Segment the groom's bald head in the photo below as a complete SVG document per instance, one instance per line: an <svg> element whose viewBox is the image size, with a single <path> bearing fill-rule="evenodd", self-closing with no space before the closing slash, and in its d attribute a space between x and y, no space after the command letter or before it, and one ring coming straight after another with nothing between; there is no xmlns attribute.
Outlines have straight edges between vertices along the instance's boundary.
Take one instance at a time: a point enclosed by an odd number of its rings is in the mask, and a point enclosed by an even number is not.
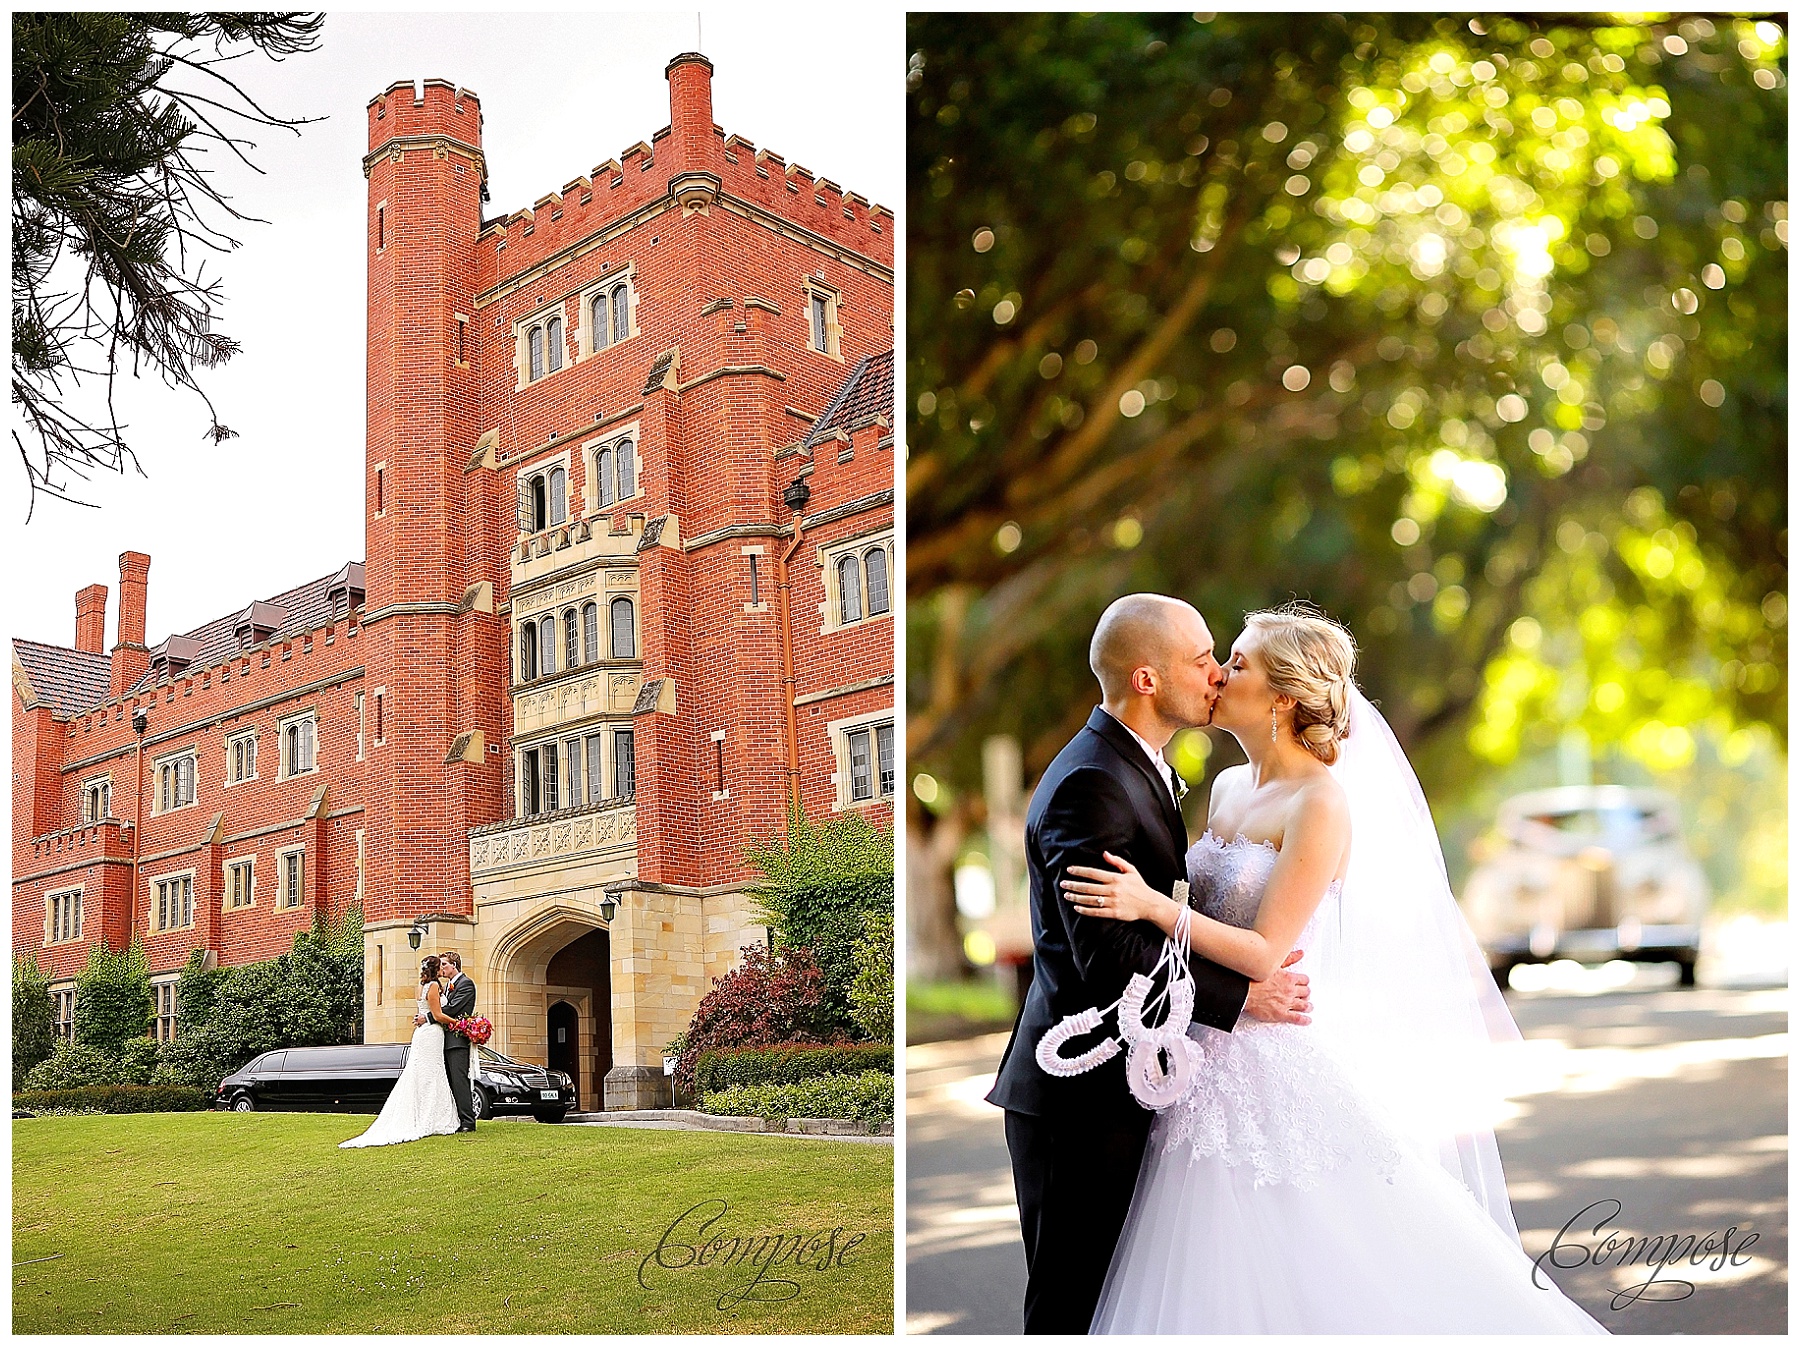
<svg viewBox="0 0 1800 1347"><path fill-rule="evenodd" d="M1100 683L1106 700L1114 703L1130 694L1132 677L1136 670L1147 666L1165 678L1175 653L1176 633L1193 621L1205 628L1197 611L1186 602L1163 595L1143 593L1124 596L1114 601L1102 614L1090 644L1089 666Z"/></svg>

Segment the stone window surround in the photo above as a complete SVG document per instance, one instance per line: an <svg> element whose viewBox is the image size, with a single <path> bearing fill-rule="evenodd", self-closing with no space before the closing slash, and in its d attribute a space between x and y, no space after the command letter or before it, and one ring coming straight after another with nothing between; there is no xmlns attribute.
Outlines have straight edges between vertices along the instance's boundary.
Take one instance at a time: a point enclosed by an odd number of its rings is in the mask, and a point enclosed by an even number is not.
<svg viewBox="0 0 1800 1347"><path fill-rule="evenodd" d="M249 910L255 906L256 852L251 854L226 860L223 865L223 891L221 895L221 911L227 913ZM233 878L231 873L235 869L247 870L246 898L244 902L234 905L232 901Z"/></svg>
<svg viewBox="0 0 1800 1347"><path fill-rule="evenodd" d="M768 600L764 597L773 576L762 574L757 558L767 558L767 547L763 544L751 544L740 547L740 555L746 558L745 569L745 584L753 591L751 596L756 602L746 602L742 609L745 614L767 613L770 609Z"/></svg>
<svg viewBox="0 0 1800 1347"><path fill-rule="evenodd" d="M224 788L259 780L259 731L253 728L230 733L226 736L224 750L225 765ZM252 744L252 770L246 777L234 778L232 774L235 744L248 738Z"/></svg>
<svg viewBox="0 0 1800 1347"><path fill-rule="evenodd" d="M722 778L724 774L723 746L726 740L726 731L721 729L711 732L709 746L716 745L713 749L714 761L708 765L714 768L718 777ZM729 799L730 793L728 785L710 792L713 802Z"/></svg>
<svg viewBox="0 0 1800 1347"><path fill-rule="evenodd" d="M80 942L83 938L83 904L85 884L56 889L45 894L45 912L44 943L46 947ZM56 900L71 897L75 898L74 911L73 934L62 939L53 938L53 922Z"/></svg>
<svg viewBox="0 0 1800 1347"><path fill-rule="evenodd" d="M369 696L376 706L376 735L371 740L371 747L385 746L385 731L387 727L387 719L392 710L387 704L387 688L378 686L370 691Z"/></svg>
<svg viewBox="0 0 1800 1347"><path fill-rule="evenodd" d="M635 419L625 425L611 427L603 434L583 444L580 451L584 468L583 495L583 512L585 517L592 518L627 501L639 499L644 495L643 480L643 443L640 431L641 421ZM631 440L633 447L634 470L631 495L617 498L609 505L601 507L598 502L598 456L602 450L615 448L623 440Z"/></svg>
<svg viewBox="0 0 1800 1347"><path fill-rule="evenodd" d="M318 713L315 706L280 718L277 722L278 772L276 781L284 781L300 776L316 774L319 770L319 746ZM286 731L295 723L308 720L312 721L312 766L298 771L290 770L286 745Z"/></svg>
<svg viewBox="0 0 1800 1347"><path fill-rule="evenodd" d="M178 1006L177 990L179 974L154 976L150 983L153 994L153 1013L152 1036L159 1041L172 1041L175 1037ZM165 1001L165 991L168 1013L166 1017L161 1013ZM165 1037L163 1031L165 1018L168 1031Z"/></svg>
<svg viewBox="0 0 1800 1347"><path fill-rule="evenodd" d="M71 978L52 982L49 989L53 1000L53 1036L58 1039L73 1040L73 1021L76 992L75 980ZM62 1015L65 1003L69 1009L67 1019Z"/></svg>
<svg viewBox="0 0 1800 1347"><path fill-rule="evenodd" d="M291 912L301 910L305 907L306 849L304 843L280 848L276 852L276 886L273 910L280 912ZM301 858L295 902L286 902L287 888L287 863L289 858L297 855Z"/></svg>
<svg viewBox="0 0 1800 1347"><path fill-rule="evenodd" d="M635 262L627 262L608 270L595 280L580 289L576 325L577 343L576 364L640 335L638 287L635 282ZM597 351L591 345L593 332L591 320L592 306L595 297L604 291L608 296L622 279L627 289L627 315L629 330L624 337L616 336ZM611 310L609 297L609 324Z"/></svg>
<svg viewBox="0 0 1800 1347"><path fill-rule="evenodd" d="M81 807L81 818L83 823L97 822L112 815L110 804L113 781L111 771L87 778L82 781L80 789ZM103 787L104 812L89 818L88 795L97 787Z"/></svg>
<svg viewBox="0 0 1800 1347"><path fill-rule="evenodd" d="M884 724L895 724L897 733L897 715L892 706L827 723L826 727L836 768L831 778L835 789L833 812L867 809L883 803L893 803L898 791L897 778L895 794L885 796L881 794L879 756L873 731L875 727ZM870 729L871 759L870 767L874 792L868 800L855 801L850 798L851 787L849 750L849 734L864 727ZM896 757L900 751L896 741Z"/></svg>
<svg viewBox="0 0 1800 1347"><path fill-rule="evenodd" d="M185 869L162 873L148 877L148 901L146 917L146 929L153 934L160 934L172 931L193 929L195 925L195 912L197 900L189 902L188 922L180 925L156 926L158 885L185 878L192 885L197 876L197 869L191 866Z"/></svg>
<svg viewBox="0 0 1800 1347"><path fill-rule="evenodd" d="M554 745L558 749L559 811L576 808L597 807L625 799L618 791L615 739L619 733L634 734L635 721L625 715L609 719L583 721L571 726L557 726L535 731L529 740L514 744L515 819L520 820L535 818L548 811L540 810L538 814L517 813L525 801L524 768L526 754ZM567 781L567 767L562 757L570 740L580 740L583 753L582 774L583 800L565 804L559 799ZM587 739L594 736L602 737L603 795L597 800L586 798L591 787L585 757ZM544 793L540 783L540 803Z"/></svg>
<svg viewBox="0 0 1800 1347"><path fill-rule="evenodd" d="M372 483L380 483L379 487L371 485L370 495L380 501L380 508L375 509L372 514L373 519L380 520L386 516L386 480L385 475L389 463L384 460L373 465L370 470Z"/></svg>
<svg viewBox="0 0 1800 1347"><path fill-rule="evenodd" d="M548 458L532 462L528 470L522 470L515 478L517 509L519 514L525 514L524 501L530 482L537 477L544 477L546 485L545 529L562 526L549 522L552 513L548 493L548 485L552 472L559 467L563 470L565 484L564 523L568 523L572 513L572 467L570 451L565 447L560 453ZM531 536L529 531L520 528L519 537Z"/></svg>
<svg viewBox="0 0 1800 1347"><path fill-rule="evenodd" d="M201 798L198 788L198 745L191 744L183 748L163 755L153 759L151 775L151 816L156 817L163 814L197 806ZM164 766L172 764L183 756L193 759L193 799L185 804L172 805L167 809L162 808L161 772Z"/></svg>
<svg viewBox="0 0 1800 1347"><path fill-rule="evenodd" d="M894 596L895 528L889 525L880 530L818 547L816 553L825 596L822 607L821 635L853 627L860 628L873 621L893 619L895 606ZM862 600L863 615L849 623L840 621L841 609L838 575L838 561L851 552L859 557L858 570L864 589ZM866 564L859 558L877 544L886 551L888 579L888 607L886 613L868 615Z"/></svg>
<svg viewBox="0 0 1800 1347"><path fill-rule="evenodd" d="M569 327L565 306L566 295L546 304L514 323L515 347L516 391L541 383L575 363L571 358L568 347ZM544 372L534 379L531 375L529 334L541 327L545 330ZM559 319L562 331L559 335L561 363L553 366L550 359L552 348L548 324Z"/></svg>
<svg viewBox="0 0 1800 1347"><path fill-rule="evenodd" d="M803 300L801 318L804 330L802 344L805 349L843 364L841 345L842 328L840 318L841 290L829 285L820 276L810 275L802 279ZM825 349L821 351L813 342L813 297L825 300Z"/></svg>

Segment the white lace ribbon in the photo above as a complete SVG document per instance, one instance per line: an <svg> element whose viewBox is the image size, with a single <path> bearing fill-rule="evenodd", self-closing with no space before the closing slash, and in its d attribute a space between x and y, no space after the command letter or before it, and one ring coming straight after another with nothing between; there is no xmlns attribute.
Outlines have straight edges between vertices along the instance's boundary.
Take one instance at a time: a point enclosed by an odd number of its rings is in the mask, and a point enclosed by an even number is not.
<svg viewBox="0 0 1800 1347"><path fill-rule="evenodd" d="M1175 925L1150 976L1134 972L1120 998L1103 1009L1092 1007L1065 1017L1041 1036L1034 1057L1045 1073L1066 1079L1087 1072L1128 1050L1126 1069L1128 1086L1134 1098L1151 1110L1162 1111L1179 1102L1192 1088L1204 1056L1201 1047L1185 1033L1194 1008L1195 988L1187 956L1192 913L1187 903L1188 885L1185 880L1176 882L1173 895L1180 908ZM1061 1054L1063 1045L1100 1027L1106 1015L1116 1010L1120 1032L1071 1059ZM1159 1026L1145 1024L1145 1016L1164 1004L1169 1009ZM1153 997L1154 980L1167 969L1167 979Z"/></svg>

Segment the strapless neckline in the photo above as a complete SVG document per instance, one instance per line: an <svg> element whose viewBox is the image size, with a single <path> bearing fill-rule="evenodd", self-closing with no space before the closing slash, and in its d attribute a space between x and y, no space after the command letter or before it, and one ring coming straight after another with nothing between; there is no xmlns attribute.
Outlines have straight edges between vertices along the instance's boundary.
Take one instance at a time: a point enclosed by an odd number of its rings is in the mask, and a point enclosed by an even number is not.
<svg viewBox="0 0 1800 1347"><path fill-rule="evenodd" d="M1281 849L1272 842L1250 838L1240 831L1228 840L1208 829L1190 849L1186 859L1191 903L1203 914L1246 929L1253 925L1271 872ZM1334 880L1327 888L1302 937L1302 943L1309 937L1322 912L1341 896L1342 880Z"/></svg>

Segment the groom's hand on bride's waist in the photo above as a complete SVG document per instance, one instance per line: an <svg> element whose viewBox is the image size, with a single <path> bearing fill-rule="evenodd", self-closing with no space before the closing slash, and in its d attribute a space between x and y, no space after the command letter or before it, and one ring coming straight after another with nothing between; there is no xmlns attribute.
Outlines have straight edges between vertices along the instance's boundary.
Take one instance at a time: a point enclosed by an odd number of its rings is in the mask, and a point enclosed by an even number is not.
<svg viewBox="0 0 1800 1347"><path fill-rule="evenodd" d="M1302 958L1303 951L1296 949L1288 957L1280 968L1267 980L1250 984L1242 1012L1256 1020L1275 1023L1309 1024L1311 1007L1309 981L1307 974L1290 971L1290 967Z"/></svg>

